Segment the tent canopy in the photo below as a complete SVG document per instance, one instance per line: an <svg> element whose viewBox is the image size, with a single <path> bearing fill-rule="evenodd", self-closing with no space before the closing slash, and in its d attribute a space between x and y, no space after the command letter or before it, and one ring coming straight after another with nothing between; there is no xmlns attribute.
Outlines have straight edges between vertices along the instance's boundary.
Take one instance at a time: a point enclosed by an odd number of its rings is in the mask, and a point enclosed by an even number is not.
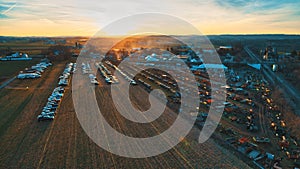
<svg viewBox="0 0 300 169"><path fill-rule="evenodd" d="M248 64L248 66L252 67L258 70L262 69L261 68L261 64Z"/></svg>

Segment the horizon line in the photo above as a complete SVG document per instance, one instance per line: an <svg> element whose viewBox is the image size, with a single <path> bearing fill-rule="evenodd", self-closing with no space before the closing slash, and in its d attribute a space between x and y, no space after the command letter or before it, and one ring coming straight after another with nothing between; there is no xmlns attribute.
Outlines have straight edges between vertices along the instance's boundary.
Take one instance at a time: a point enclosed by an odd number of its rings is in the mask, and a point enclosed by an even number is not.
<svg viewBox="0 0 300 169"><path fill-rule="evenodd" d="M274 36L278 35L283 36L300 36L300 32L299 34L295 34L275 33L264 33L260 34L256 33L238 33L236 34L227 33L223 34L205 34L201 35L189 34L168 35L169 36L258 36L256 35L263 36ZM89 37L89 38L94 36L86 35L59 35L55 36L39 35L27 35L23 36L15 35L0 35L0 37L9 37L28 38L67 38L82 37L86 38ZM100 36L98 37L107 38L113 38L127 36L129 35L116 35L114 36ZM147 36L162 36L164 35L155 34L152 34L148 35L144 35ZM141 36L143 36L142 34Z"/></svg>

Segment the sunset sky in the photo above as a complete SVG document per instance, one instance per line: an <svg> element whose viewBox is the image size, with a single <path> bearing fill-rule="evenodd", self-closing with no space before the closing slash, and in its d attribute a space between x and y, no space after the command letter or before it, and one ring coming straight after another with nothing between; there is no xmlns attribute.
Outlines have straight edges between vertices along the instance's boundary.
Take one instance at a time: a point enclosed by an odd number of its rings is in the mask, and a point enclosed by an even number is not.
<svg viewBox="0 0 300 169"><path fill-rule="evenodd" d="M125 16L148 12L155 12L167 14L181 18L192 24L205 34L273 34L277 33L284 34L300 34L300 0L274 0L270 1L254 0L197 0L166 0L162 1L152 0L133 0L129 1L115 0L104 1L96 0L0 0L0 35L23 36L70 36L74 35L91 36L106 25Z"/></svg>

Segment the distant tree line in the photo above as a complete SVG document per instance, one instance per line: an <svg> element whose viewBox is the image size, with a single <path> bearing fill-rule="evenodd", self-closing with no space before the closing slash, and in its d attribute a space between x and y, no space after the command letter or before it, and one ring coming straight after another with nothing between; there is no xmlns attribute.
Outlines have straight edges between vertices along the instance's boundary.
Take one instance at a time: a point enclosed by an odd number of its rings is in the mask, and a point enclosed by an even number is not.
<svg viewBox="0 0 300 169"><path fill-rule="evenodd" d="M60 45L50 46L47 50L42 51L42 54L46 55L48 59L50 59L52 61L58 61L67 60L71 58L72 56L72 47L68 46Z"/></svg>

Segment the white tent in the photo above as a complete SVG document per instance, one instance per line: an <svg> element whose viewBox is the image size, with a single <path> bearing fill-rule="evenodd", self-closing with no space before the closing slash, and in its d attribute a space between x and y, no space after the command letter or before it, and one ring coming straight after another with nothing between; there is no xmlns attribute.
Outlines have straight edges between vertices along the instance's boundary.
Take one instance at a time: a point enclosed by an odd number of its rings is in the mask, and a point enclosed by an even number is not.
<svg viewBox="0 0 300 169"><path fill-rule="evenodd" d="M252 67L258 70L262 69L261 68L261 64L248 64L248 66Z"/></svg>
<svg viewBox="0 0 300 169"><path fill-rule="evenodd" d="M228 69L225 65L221 64L202 64L198 66L194 66L190 69L194 70L203 69L222 69L227 70Z"/></svg>
<svg viewBox="0 0 300 169"><path fill-rule="evenodd" d="M153 62L158 61L160 60L158 59L157 59L153 57L152 58L149 54L148 56L144 58L148 61L155 61Z"/></svg>

